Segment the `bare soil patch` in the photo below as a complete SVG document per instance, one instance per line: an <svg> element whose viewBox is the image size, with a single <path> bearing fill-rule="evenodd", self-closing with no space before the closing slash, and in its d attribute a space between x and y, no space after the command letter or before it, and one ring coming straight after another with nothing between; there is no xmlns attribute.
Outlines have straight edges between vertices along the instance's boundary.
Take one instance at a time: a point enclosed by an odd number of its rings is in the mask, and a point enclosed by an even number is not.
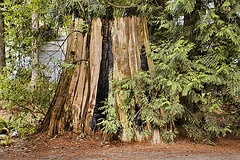
<svg viewBox="0 0 240 160"><path fill-rule="evenodd" d="M115 141L110 143L104 141L101 134L89 135L82 139L80 134L70 132L66 132L63 134L59 134L56 138L49 139L46 134L31 135L24 139L16 139L10 146L0 147L0 159L45 159L200 159L227 159L240 160L240 136L235 136L229 135L224 138L217 139L215 142L217 146L212 146L192 141L184 137L177 140L176 143L170 144L165 143L154 145L149 142L142 142L124 143L119 141Z"/></svg>

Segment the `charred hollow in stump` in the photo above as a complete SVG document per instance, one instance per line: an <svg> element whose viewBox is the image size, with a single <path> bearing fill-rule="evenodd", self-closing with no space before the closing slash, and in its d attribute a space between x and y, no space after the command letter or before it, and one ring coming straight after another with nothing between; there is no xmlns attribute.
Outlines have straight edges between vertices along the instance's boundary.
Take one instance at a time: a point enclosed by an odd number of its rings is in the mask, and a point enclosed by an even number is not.
<svg viewBox="0 0 240 160"><path fill-rule="evenodd" d="M150 51L146 17L134 17L115 18L112 22L98 18L92 20L91 27L91 31L88 33L84 33L78 32L71 35L68 40L66 64L67 63L75 64L75 67L64 69L53 101L44 120L40 131L49 131L49 135L51 136L65 130L72 130L75 132L84 132L89 133L91 130L96 131L102 127L97 125L100 118L106 118L102 111L98 109L104 105L103 101L109 98L110 86L110 81L109 74L112 73L112 79L116 81L121 80L124 78L131 78L142 70L145 71L149 70L153 65L152 61L147 55ZM126 141L138 140L136 134L134 137L130 137L124 131L131 128L126 122L125 111L120 107L122 99L119 95L115 94L114 96L118 119L119 119L123 128L123 134L121 132L121 140ZM74 23L70 28L70 32L76 30L81 30L82 20L76 18ZM139 130L142 126L141 117L137 117L135 120ZM87 39L89 33L90 35L90 44L87 45ZM139 108L135 107L136 111L134 112L138 112Z"/></svg>
<svg viewBox="0 0 240 160"><path fill-rule="evenodd" d="M103 127L102 126L98 126L98 123L100 123L100 119L103 118L105 119L107 117L103 114L103 110L99 109L104 106L104 100L105 102L108 97L109 89L109 73L111 69L112 71L113 65L112 45L112 40L110 28L111 28L111 22L109 22L105 20L103 20L102 23L103 23L102 28L102 34L103 38L102 47L102 59L100 67L100 73L98 83L97 91L96 104L94 108L94 111L92 121L90 122L90 126L93 132L94 131L99 130Z"/></svg>

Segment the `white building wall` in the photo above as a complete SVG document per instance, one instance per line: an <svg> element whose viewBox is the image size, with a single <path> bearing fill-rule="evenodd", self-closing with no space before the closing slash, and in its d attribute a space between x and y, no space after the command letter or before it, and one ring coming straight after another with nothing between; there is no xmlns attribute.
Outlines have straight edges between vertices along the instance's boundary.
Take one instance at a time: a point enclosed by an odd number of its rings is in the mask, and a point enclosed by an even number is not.
<svg viewBox="0 0 240 160"><path fill-rule="evenodd" d="M48 74L46 71L45 74L51 81L57 80L57 79L61 73L61 65L64 61L66 52L67 45L67 41L65 41L66 36L62 36L57 40L56 41L48 42L43 45L40 50L39 59L40 63L41 63L47 67L49 68Z"/></svg>

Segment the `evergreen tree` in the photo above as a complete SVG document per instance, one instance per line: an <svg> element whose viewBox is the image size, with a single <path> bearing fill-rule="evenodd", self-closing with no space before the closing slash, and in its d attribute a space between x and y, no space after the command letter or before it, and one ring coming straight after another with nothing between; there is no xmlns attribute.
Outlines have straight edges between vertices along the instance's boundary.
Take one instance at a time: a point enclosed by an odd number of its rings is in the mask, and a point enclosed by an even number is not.
<svg viewBox="0 0 240 160"><path fill-rule="evenodd" d="M239 10L239 4L236 0L217 1L195 0L191 1L187 0L177 0L173 2L169 1L165 11L164 21L162 21L158 31L154 36L161 35L160 40L155 40L152 57L155 62L155 70L153 77L155 88L160 93L158 96L168 102L168 107L177 111L182 108L181 116L184 123L184 127L187 131L189 136L195 139L202 139L205 137L213 137L221 135L226 135L226 132L232 132L233 126L233 122L229 120L233 115L225 113L226 103L233 102L238 95L239 81L240 83L239 74L239 45L240 41L239 34L240 17ZM174 108L177 104L178 108Z"/></svg>
<svg viewBox="0 0 240 160"><path fill-rule="evenodd" d="M234 0L217 1L209 0L176 0L167 2L163 12L156 13L148 17L150 21L150 28L159 28L151 30L152 53L151 56L154 61L154 69L148 73L144 72L134 78L117 82L116 92L120 92L125 101L121 106L129 110L129 120L135 120L135 122L128 121L133 128L137 127L136 120L140 118L143 129L151 123L153 130L157 128L165 141L172 141L178 132L175 123L179 124L184 127L190 137L196 140L207 140L209 143L212 137L225 136L227 132L239 131L239 104L236 100L239 94L239 85L240 80L239 63L239 45L240 41L239 34L240 17L239 10L239 3ZM229 106L232 102L235 111L230 112ZM135 110L137 104L139 111Z"/></svg>

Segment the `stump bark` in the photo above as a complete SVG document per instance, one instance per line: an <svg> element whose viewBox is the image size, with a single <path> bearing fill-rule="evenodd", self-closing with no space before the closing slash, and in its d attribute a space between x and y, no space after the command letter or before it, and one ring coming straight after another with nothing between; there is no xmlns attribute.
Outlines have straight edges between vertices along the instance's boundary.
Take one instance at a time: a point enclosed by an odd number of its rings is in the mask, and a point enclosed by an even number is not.
<svg viewBox="0 0 240 160"><path fill-rule="evenodd" d="M55 96L39 131L48 131L49 136L52 136L64 130L72 130L75 132L83 132L88 133L99 129L98 123L100 118L107 118L100 112L99 108L103 106L103 101L108 98L109 89L109 74L111 69L113 80L120 80L129 76L129 78L143 70L147 70L153 66L153 61L149 58L147 56L143 57L142 53L144 49L148 55L150 52L149 39L146 18L144 17L133 17L116 18L112 21L104 20L97 18L92 20L90 34L88 39L88 32L85 33L81 32L83 21L82 19L76 19L69 29L69 33L73 33L68 37L67 53L65 63L74 64L74 66L68 68L64 68L57 88ZM130 127L126 122L125 112L120 107L117 111L123 128L126 129ZM124 141L132 141L133 139L127 133L123 133L121 139ZM119 106L122 100L120 96L114 94L116 107ZM80 32L71 32L78 30Z"/></svg>

